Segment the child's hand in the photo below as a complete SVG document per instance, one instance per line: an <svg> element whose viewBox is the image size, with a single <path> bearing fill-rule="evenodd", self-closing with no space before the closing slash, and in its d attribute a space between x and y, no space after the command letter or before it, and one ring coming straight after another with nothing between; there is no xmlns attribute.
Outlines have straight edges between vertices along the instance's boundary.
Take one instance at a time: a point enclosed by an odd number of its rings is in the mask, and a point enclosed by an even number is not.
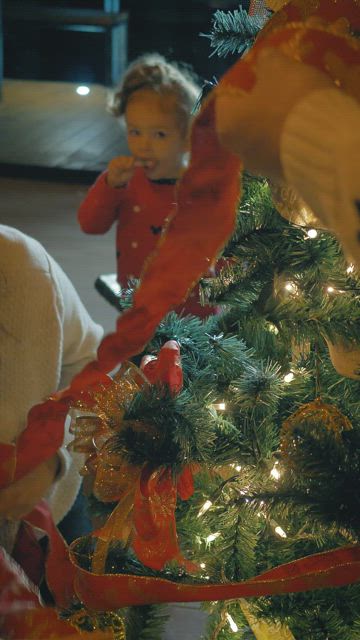
<svg viewBox="0 0 360 640"><path fill-rule="evenodd" d="M124 186L128 183L132 176L136 165L133 157L129 156L118 156L111 160L108 166L107 182L110 187L115 188L119 188Z"/></svg>

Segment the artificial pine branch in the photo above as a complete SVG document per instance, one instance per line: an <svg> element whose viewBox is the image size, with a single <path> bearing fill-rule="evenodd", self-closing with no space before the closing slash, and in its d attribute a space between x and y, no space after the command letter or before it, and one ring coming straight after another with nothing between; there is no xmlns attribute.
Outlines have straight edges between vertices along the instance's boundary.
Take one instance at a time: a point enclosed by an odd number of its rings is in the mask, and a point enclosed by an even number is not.
<svg viewBox="0 0 360 640"><path fill-rule="evenodd" d="M210 57L216 54L220 57L224 57L230 54L242 54L251 47L257 35L267 19L262 18L255 16L249 16L247 12L239 5L239 9L227 12L219 10L215 12L212 23L212 30L210 34L199 33L202 36L210 39L210 46L213 50Z"/></svg>

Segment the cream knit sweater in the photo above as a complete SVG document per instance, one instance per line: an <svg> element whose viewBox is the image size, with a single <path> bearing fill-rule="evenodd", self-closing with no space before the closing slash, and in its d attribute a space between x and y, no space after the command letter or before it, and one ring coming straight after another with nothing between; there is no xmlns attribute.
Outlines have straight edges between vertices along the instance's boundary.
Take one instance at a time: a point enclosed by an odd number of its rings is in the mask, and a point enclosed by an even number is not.
<svg viewBox="0 0 360 640"><path fill-rule="evenodd" d="M72 284L59 266L38 242L11 227L0 225L0 441L7 443L14 442L25 427L29 409L55 391L68 385L73 376L82 369L85 364L96 357L96 351L103 334L102 328L91 320ZM69 453L65 447L70 438L67 427L64 436L64 444L59 453L61 460L61 470L47 497L55 523L59 522L71 508L80 486L78 467L82 461Z"/></svg>
<svg viewBox="0 0 360 640"><path fill-rule="evenodd" d="M281 140L281 158L286 180L299 194L328 229L337 236L349 260L355 262L360 270L360 106L356 100L335 88L330 88L312 92L296 105L289 115L285 123Z"/></svg>

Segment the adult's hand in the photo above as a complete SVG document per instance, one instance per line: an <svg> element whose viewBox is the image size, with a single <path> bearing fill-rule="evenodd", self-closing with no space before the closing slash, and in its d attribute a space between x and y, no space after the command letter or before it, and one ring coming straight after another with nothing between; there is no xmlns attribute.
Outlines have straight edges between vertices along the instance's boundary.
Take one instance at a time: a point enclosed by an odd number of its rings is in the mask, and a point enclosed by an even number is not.
<svg viewBox="0 0 360 640"><path fill-rule="evenodd" d="M257 80L251 92L242 91L233 87L218 90L216 101L216 126L220 141L225 147L239 155L247 170L278 181L283 178L283 170L281 165L280 152L281 134L287 117L291 111L301 100L314 91L336 86L327 76L313 67L291 59L274 49L268 48L259 54L255 67Z"/></svg>

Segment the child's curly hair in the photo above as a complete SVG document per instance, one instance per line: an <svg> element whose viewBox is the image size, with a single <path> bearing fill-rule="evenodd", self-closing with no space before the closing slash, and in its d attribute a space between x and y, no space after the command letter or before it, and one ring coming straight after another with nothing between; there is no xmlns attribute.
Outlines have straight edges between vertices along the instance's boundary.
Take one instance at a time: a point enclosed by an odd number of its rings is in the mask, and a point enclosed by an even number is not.
<svg viewBox="0 0 360 640"><path fill-rule="evenodd" d="M112 97L107 109L115 116L121 116L125 114L128 102L132 94L141 89L148 89L156 92L164 96L171 96L175 98L176 104L175 108L178 112L180 124L184 131L187 131L193 111L200 93L200 89L195 74L173 62L168 62L162 55L155 53L147 53L137 58L129 65L121 82Z"/></svg>

